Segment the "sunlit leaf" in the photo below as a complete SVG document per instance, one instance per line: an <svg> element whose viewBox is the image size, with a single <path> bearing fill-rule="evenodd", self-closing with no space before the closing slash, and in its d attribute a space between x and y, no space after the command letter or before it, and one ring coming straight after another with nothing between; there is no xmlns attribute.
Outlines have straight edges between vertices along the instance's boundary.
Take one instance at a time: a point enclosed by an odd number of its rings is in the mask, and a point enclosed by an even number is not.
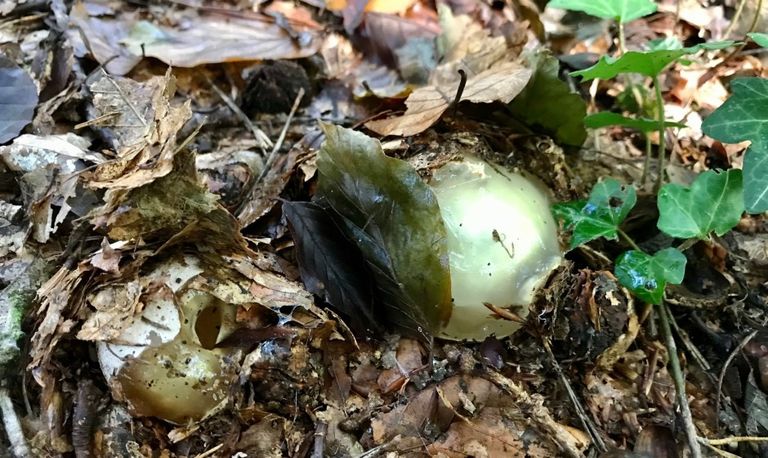
<svg viewBox="0 0 768 458"><path fill-rule="evenodd" d="M566 229L572 229L572 233L570 245L571 249L601 237L612 239L617 239L619 226L636 203L636 190L631 186L623 185L615 179L608 178L595 185L587 201L581 201L561 203L553 206L553 212L557 218L563 222Z"/></svg>
<svg viewBox="0 0 768 458"><path fill-rule="evenodd" d="M37 89L31 77L21 68L8 58L0 54L0 144L7 142L15 138L32 119L38 100Z"/></svg>
<svg viewBox="0 0 768 458"><path fill-rule="evenodd" d="M670 183L663 186L658 195L659 219L657 225L660 230L671 236L681 238L706 238L711 231L721 236L734 227L739 221L744 209L742 190L742 175L740 170L733 169L723 172L710 170L700 174L690 187Z"/></svg>
<svg viewBox="0 0 768 458"><path fill-rule="evenodd" d="M659 124L657 120L639 117L637 118L629 118L617 113L609 112L600 112L589 115L584 118L584 125L589 128L599 128L611 126L618 126L636 129L644 133L658 131ZM681 128L686 124L669 121L665 121L665 127L674 127Z"/></svg>
<svg viewBox="0 0 768 458"><path fill-rule="evenodd" d="M752 32L747 34L755 43L764 48L768 48L768 34L764 33L762 33Z"/></svg>
<svg viewBox="0 0 768 458"><path fill-rule="evenodd" d="M553 0L548 3L547 7L580 11L588 14L594 16L607 19L614 19L620 22L628 22L653 13L657 10L656 4L651 0Z"/></svg>
<svg viewBox="0 0 768 458"><path fill-rule="evenodd" d="M401 332L422 338L427 337L441 328L450 315L450 280L446 232L435 196L411 165L398 159L388 157L384 154L378 141L352 130L330 125L323 125L326 140L318 155L317 165L319 176L316 198L322 205L327 205L340 215L347 235L360 249L374 275L378 295L385 306L387 319Z"/></svg>
<svg viewBox="0 0 768 458"><path fill-rule="evenodd" d="M734 143L745 141L752 141L744 160L744 199L746 210L752 213L760 213L768 210L768 159L768 80L761 78L739 78L731 82L732 95L702 123L702 132L720 141Z"/></svg>
<svg viewBox="0 0 768 458"><path fill-rule="evenodd" d="M649 303L660 304L666 284L678 284L682 282L685 272L685 267L687 260L684 254L675 248L668 248L658 252L651 256L641 251L631 250L624 253L617 259L614 272L620 283L631 291L639 298Z"/></svg>
<svg viewBox="0 0 768 458"><path fill-rule="evenodd" d="M625 53L618 57L604 55L596 64L589 68L571 73L572 76L581 76L585 82L594 79L610 79L620 74L629 73L636 73L651 77L657 76L671 63L684 56L696 53L702 50L717 50L726 48L735 45L735 41L721 41L717 42L704 43L691 47L673 50L631 51Z"/></svg>

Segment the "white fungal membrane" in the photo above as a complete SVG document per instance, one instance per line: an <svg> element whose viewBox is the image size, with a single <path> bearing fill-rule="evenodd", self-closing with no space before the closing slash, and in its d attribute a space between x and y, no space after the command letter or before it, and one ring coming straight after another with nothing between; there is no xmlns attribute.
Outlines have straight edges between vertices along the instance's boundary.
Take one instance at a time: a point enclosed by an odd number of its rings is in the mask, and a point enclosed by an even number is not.
<svg viewBox="0 0 768 458"><path fill-rule="evenodd" d="M486 302L501 308L516 306L513 310L524 318L538 288L562 261L557 234L557 227L550 210L550 200L542 185L518 174L505 171L476 157L466 157L463 161L448 163L435 172L430 183L437 197L448 234L453 306L452 316L439 337L457 340L482 340L491 335L505 337L516 331L521 324L499 319L485 306Z"/></svg>

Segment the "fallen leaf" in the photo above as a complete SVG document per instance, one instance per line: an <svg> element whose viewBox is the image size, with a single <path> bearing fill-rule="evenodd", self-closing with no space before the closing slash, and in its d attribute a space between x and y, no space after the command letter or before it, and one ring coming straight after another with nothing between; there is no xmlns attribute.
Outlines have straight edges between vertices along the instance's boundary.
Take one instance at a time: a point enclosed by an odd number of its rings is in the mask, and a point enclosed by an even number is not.
<svg viewBox="0 0 768 458"><path fill-rule="evenodd" d="M381 135L411 136L424 131L437 121L453 102L460 82L456 81L442 86L428 86L414 90L406 101L407 110L404 115L366 123L366 127ZM459 101L468 101L476 103L489 103L495 101L508 103L523 90L531 77L532 71L514 62L506 62L472 77L468 77L465 88Z"/></svg>
<svg viewBox="0 0 768 458"><path fill-rule="evenodd" d="M26 125L31 122L38 99L37 88L29 74L4 55L0 55L0 145L16 137Z"/></svg>

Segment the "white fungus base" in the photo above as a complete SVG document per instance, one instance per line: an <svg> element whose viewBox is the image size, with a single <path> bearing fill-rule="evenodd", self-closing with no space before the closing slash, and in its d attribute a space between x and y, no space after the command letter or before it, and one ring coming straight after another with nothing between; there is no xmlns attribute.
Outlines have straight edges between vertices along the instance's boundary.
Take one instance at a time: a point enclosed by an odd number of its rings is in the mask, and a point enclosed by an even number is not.
<svg viewBox="0 0 768 458"><path fill-rule="evenodd" d="M463 162L451 162L436 171L430 183L437 197L448 233L453 305L453 312L450 320L439 337L456 340L482 340L491 335L502 337L510 335L520 327L518 323L497 319L483 303L487 302L499 307L522 306L514 310L520 317L525 317L536 290L562 259L558 241L556 224L550 212L550 199L541 185L520 175L503 171L477 158L467 157Z"/></svg>

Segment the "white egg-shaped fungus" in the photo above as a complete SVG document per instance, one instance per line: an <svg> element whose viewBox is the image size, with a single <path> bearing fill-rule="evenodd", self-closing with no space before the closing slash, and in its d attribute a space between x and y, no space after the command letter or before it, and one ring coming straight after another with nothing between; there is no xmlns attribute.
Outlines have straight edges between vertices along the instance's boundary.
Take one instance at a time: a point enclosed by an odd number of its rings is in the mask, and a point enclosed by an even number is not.
<svg viewBox="0 0 768 458"><path fill-rule="evenodd" d="M450 162L435 171L429 183L437 197L448 235L448 242L453 310L450 319L438 337L459 340L482 340L488 336L505 337L516 331L521 326L517 322L499 319L483 303L489 303L500 308L512 307L521 318L525 317L537 290L562 260L556 224L550 210L550 199L543 185L520 174L509 172L478 158L469 156L460 161Z"/></svg>

